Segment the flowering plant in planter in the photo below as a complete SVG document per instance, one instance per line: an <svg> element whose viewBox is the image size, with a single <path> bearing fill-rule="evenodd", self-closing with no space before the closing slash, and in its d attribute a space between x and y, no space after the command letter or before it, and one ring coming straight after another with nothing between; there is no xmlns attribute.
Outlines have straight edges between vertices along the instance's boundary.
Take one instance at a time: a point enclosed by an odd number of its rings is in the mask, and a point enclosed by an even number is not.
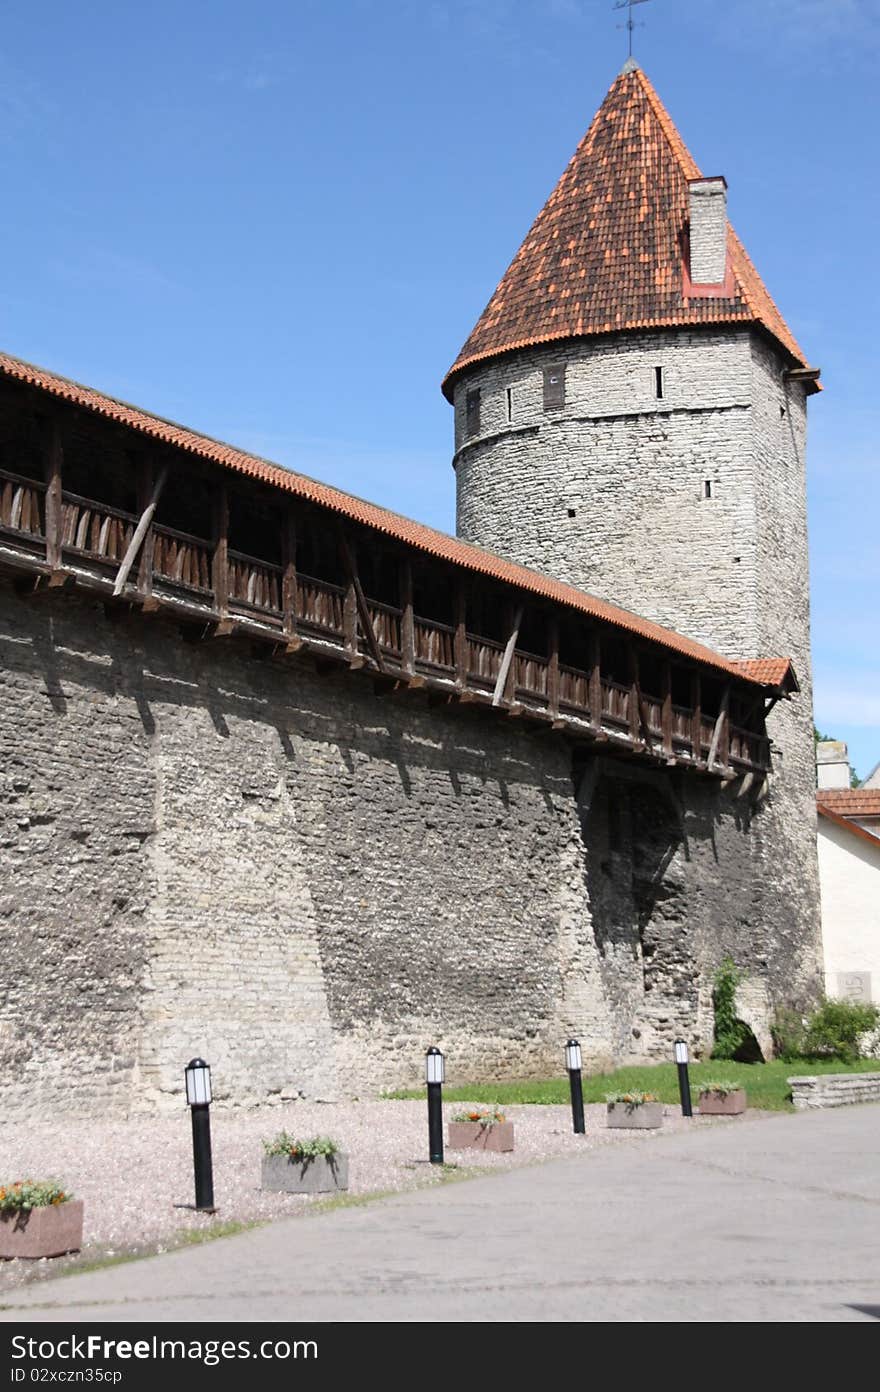
<svg viewBox="0 0 880 1392"><path fill-rule="evenodd" d="M0 1213L16 1213L20 1211L59 1205L68 1201L71 1197L62 1187L53 1181L37 1181L27 1179L6 1185L0 1186Z"/></svg>
<svg viewBox="0 0 880 1392"><path fill-rule="evenodd" d="M486 1129L506 1122L506 1116L496 1104L489 1108L472 1108L463 1110L455 1114L452 1119L454 1123L476 1123Z"/></svg>
<svg viewBox="0 0 880 1392"><path fill-rule="evenodd" d="M299 1193L317 1193L346 1189L348 1185L348 1158L332 1138L321 1136L300 1139L282 1131L272 1139L263 1141L262 1188L278 1192Z"/></svg>
<svg viewBox="0 0 880 1392"><path fill-rule="evenodd" d="M81 1200L73 1200L70 1194L55 1181L28 1179L0 1185L0 1258L9 1259L18 1257L36 1259L60 1255L80 1248L82 1244L83 1204Z"/></svg>
<svg viewBox="0 0 880 1392"><path fill-rule="evenodd" d="M319 1136L306 1139L298 1139L283 1131L270 1140L263 1139L264 1152L268 1156L287 1156L294 1160L307 1162L320 1156L328 1158L340 1152L337 1144L332 1138Z"/></svg>
<svg viewBox="0 0 880 1392"><path fill-rule="evenodd" d="M634 1090L623 1092L622 1090L604 1095L606 1102L610 1104L624 1104L629 1110L646 1104L660 1102L656 1094Z"/></svg>
<svg viewBox="0 0 880 1392"><path fill-rule="evenodd" d="M609 1128L636 1129L656 1129L662 1125L663 1117L663 1107L656 1094L632 1089L606 1094L607 1112L607 1124Z"/></svg>
<svg viewBox="0 0 880 1392"><path fill-rule="evenodd" d="M747 1105L746 1093L741 1084L734 1080L721 1079L710 1080L700 1085L699 1094L699 1110L701 1114L728 1115L738 1115L746 1111Z"/></svg>
<svg viewBox="0 0 880 1392"><path fill-rule="evenodd" d="M448 1142L450 1149L476 1148L498 1152L514 1150L514 1127L512 1122L507 1121L505 1113L495 1104L488 1107L473 1106L462 1110L455 1114L450 1122Z"/></svg>

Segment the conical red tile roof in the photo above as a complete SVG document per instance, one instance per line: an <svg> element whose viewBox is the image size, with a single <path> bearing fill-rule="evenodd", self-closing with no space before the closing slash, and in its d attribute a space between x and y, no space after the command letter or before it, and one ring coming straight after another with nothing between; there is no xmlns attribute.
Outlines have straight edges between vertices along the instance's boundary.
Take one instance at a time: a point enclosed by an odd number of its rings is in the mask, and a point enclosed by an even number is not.
<svg viewBox="0 0 880 1392"><path fill-rule="evenodd" d="M807 362L734 231L728 229L729 296L686 296L683 274L688 217L688 181L702 175L647 76L632 62L617 77L568 166L523 243L442 385L448 398L456 376L471 364L520 348L575 337L624 330L730 322L754 323L766 328L799 367Z"/></svg>

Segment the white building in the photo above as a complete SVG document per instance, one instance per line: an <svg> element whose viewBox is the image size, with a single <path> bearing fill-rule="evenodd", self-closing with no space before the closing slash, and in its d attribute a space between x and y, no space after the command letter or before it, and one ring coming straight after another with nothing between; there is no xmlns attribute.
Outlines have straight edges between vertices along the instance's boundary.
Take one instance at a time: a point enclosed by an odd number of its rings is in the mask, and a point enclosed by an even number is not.
<svg viewBox="0 0 880 1392"><path fill-rule="evenodd" d="M851 789L846 745L831 741L818 744L817 769L818 850L826 992L831 996L880 1002L880 787Z"/></svg>

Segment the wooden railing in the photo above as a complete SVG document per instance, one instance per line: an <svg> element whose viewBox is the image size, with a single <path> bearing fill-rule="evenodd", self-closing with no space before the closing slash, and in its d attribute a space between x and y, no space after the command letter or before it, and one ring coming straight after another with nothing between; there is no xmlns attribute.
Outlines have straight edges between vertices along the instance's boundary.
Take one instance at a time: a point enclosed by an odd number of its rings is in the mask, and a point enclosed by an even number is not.
<svg viewBox="0 0 880 1392"><path fill-rule="evenodd" d="M305 635L350 651L352 642L367 660L378 654L393 674L415 664L415 671L451 689L463 685L485 698L495 692L505 653L504 643L466 631L464 637L451 625L419 615L412 615L413 653L404 653L404 611L395 605L365 598L375 644L363 630L363 609L355 607L354 590L297 572L287 593L282 566L229 549L225 582L225 605L240 621L257 621L276 629L301 629ZM700 712L695 746L696 711L670 702L664 731L664 701L645 691L637 704L634 686L594 673L598 688L587 671L557 662L555 678L549 656L515 649L505 695L521 708L580 722L649 747L651 754L684 757L705 764L712 745L717 716ZM161 591L176 587L220 615L224 612L224 596L214 591L215 546L209 541L156 523L148 530L149 546L131 574L130 584L157 583ZM108 565L117 568L131 545L139 519L126 511L63 491L59 523L61 554L99 563L105 583ZM46 483L0 469L0 528L28 539L27 553L33 561L35 546L46 553ZM714 762L721 766L762 769L770 767L770 746L766 735L724 721L721 727ZM284 614L285 593L296 596L295 612ZM152 554L152 575L143 575L143 557ZM591 710L590 689L597 689L597 711Z"/></svg>
<svg viewBox="0 0 880 1392"><path fill-rule="evenodd" d="M124 511L105 505L97 505L91 500L66 492L62 496L61 542L63 547L90 557L118 563L122 560L133 537L137 519Z"/></svg>
<svg viewBox="0 0 880 1392"><path fill-rule="evenodd" d="M466 637L467 645L467 663L468 679L479 689L493 691L496 684L504 652L504 645L492 640L468 633Z"/></svg>
<svg viewBox="0 0 880 1392"><path fill-rule="evenodd" d="M548 694L547 690L549 669L549 660L545 657L517 650L515 654L515 693L528 699L536 699L543 704Z"/></svg>
<svg viewBox="0 0 880 1392"><path fill-rule="evenodd" d="M44 504L45 484L4 470L0 470L0 525L11 530L41 537L44 533Z"/></svg>
<svg viewBox="0 0 880 1392"><path fill-rule="evenodd" d="M455 662L454 644L455 630L450 626L416 616L414 620L415 650L416 664L423 663L428 667L450 672L454 670Z"/></svg>
<svg viewBox="0 0 880 1392"><path fill-rule="evenodd" d="M169 581L177 585L204 592L211 592L211 567L212 547L208 542L177 530L158 525L153 528L153 575L156 579Z"/></svg>
<svg viewBox="0 0 880 1392"><path fill-rule="evenodd" d="M602 690L602 716L615 723L624 726L628 726L630 721L630 703L632 692L630 687L619 682L603 679L601 684Z"/></svg>
<svg viewBox="0 0 880 1392"><path fill-rule="evenodd" d="M581 714L589 712L589 678L586 672L560 664L559 669L559 704L561 709Z"/></svg>
<svg viewBox="0 0 880 1392"><path fill-rule="evenodd" d="M343 629L344 588L301 574L297 578L298 608L298 618L304 626L326 633L341 637Z"/></svg>
<svg viewBox="0 0 880 1392"><path fill-rule="evenodd" d="M267 611L274 614L280 614L283 572L281 567L229 549L228 556L228 596L230 603L240 604L249 608Z"/></svg>
<svg viewBox="0 0 880 1392"><path fill-rule="evenodd" d="M402 657L402 646L401 627L402 611L398 608L370 600L368 604L375 638L383 652L398 659ZM362 640L362 647L367 651L367 645Z"/></svg>

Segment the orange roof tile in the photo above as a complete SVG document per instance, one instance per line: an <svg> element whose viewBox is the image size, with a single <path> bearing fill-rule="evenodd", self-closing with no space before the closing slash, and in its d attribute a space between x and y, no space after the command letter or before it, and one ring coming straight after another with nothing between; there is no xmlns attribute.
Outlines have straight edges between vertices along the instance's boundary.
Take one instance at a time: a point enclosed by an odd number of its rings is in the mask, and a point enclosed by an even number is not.
<svg viewBox="0 0 880 1392"><path fill-rule="evenodd" d="M797 366L807 366L805 358L735 233L728 229L730 295L686 297L682 268L689 217L688 182L701 174L647 76L629 63L613 84L590 127L446 377L442 387L449 400L455 378L470 364L521 348L574 337L625 330L735 322L759 324L775 338Z"/></svg>
<svg viewBox="0 0 880 1392"><path fill-rule="evenodd" d="M880 789L819 789L816 794L818 806L846 817L880 815Z"/></svg>
<svg viewBox="0 0 880 1392"><path fill-rule="evenodd" d="M764 685L780 687L790 686L794 691L799 689L793 667L790 659L783 657L740 660L737 665L752 679Z"/></svg>
<svg viewBox="0 0 880 1392"><path fill-rule="evenodd" d="M325 508L430 555L624 629L682 656L759 686L777 684L747 670L749 665L730 660L697 642L582 591L393 512L153 414L4 353L0 352L0 373L120 423L154 439L263 482Z"/></svg>

